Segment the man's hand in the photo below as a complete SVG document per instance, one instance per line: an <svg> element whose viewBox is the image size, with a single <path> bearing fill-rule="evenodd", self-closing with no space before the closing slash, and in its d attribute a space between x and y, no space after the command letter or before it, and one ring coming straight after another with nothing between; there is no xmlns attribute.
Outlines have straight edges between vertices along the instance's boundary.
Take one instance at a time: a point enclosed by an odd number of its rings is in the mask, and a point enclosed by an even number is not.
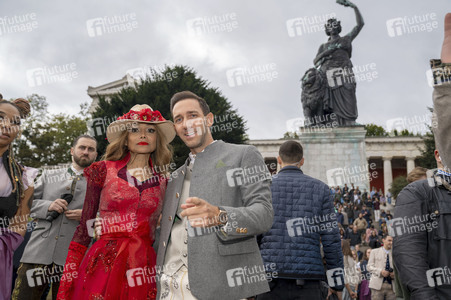
<svg viewBox="0 0 451 300"><path fill-rule="evenodd" d="M451 63L451 13L447 13L445 17L444 26L444 41L442 46L441 59L442 63Z"/></svg>
<svg viewBox="0 0 451 300"><path fill-rule="evenodd" d="M351 291L350 296L352 299L357 299L357 293L353 291Z"/></svg>
<svg viewBox="0 0 451 300"><path fill-rule="evenodd" d="M187 217L192 227L209 227L216 226L220 224L218 216L219 212L219 208L210 204L206 201L197 197L190 197L186 199L185 204L180 205L183 210L181 214L182 217Z"/></svg>
<svg viewBox="0 0 451 300"><path fill-rule="evenodd" d="M65 215L68 219L75 220L81 221L82 209L76 209L74 210L69 210L65 211Z"/></svg>
<svg viewBox="0 0 451 300"><path fill-rule="evenodd" d="M58 213L62 213L67 210L67 206L68 204L66 200L60 198L58 199L57 199L51 203L48 209L48 211L57 211Z"/></svg>
<svg viewBox="0 0 451 300"><path fill-rule="evenodd" d="M380 274L381 274L382 277L388 277L390 275L389 271L383 270L382 270Z"/></svg>
<svg viewBox="0 0 451 300"><path fill-rule="evenodd" d="M329 288L328 294L326 299L330 299L328 298L333 294L337 295L338 299L342 299L342 292L340 291L336 291L331 288Z"/></svg>

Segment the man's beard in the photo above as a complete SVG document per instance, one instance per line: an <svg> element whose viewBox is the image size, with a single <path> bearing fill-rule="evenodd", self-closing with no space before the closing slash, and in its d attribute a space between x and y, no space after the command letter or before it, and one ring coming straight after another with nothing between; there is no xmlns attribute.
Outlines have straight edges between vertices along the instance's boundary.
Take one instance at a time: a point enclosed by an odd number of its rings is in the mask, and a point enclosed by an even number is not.
<svg viewBox="0 0 451 300"><path fill-rule="evenodd" d="M79 165L80 167L84 168L90 166L94 160L90 160L88 156L84 156L78 157L75 155L73 157L75 163ZM86 160L83 160L84 159Z"/></svg>

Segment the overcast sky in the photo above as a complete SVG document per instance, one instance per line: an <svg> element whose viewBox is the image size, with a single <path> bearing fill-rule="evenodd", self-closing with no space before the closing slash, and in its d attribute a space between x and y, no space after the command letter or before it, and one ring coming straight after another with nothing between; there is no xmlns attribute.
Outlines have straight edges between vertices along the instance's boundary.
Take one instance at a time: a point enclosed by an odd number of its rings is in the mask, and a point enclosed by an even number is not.
<svg viewBox="0 0 451 300"><path fill-rule="evenodd" d="M128 70L168 64L180 64L190 66L213 87L218 87L247 122L250 139L280 139L287 130L287 120L303 117L300 95L300 79L306 70L313 66L313 60L321 44L328 40L322 28L325 18L334 15L340 20L343 28L342 35L348 33L356 24L354 10L340 5L332 0L313 0L181 1L23 1L1 0L0 6L0 91L5 98L23 97L35 93L46 96L51 112L78 113L80 103L92 101L87 94L87 86L98 86L122 78ZM371 68L363 72L357 82L358 124L374 123L386 127L388 121L398 118L424 120L428 106L432 106L431 90L426 77L430 58L439 58L443 34L443 21L445 13L451 11L450 0L425 1L421 0L356 0L356 4L364 17L365 26L353 43L352 63L361 69ZM236 68L255 69L259 75L259 82L247 83L234 76ZM67 81L49 82L53 70ZM303 26L293 20L300 18L305 22ZM398 18L403 18L404 27L400 26ZM217 27L222 31L213 32Z"/></svg>

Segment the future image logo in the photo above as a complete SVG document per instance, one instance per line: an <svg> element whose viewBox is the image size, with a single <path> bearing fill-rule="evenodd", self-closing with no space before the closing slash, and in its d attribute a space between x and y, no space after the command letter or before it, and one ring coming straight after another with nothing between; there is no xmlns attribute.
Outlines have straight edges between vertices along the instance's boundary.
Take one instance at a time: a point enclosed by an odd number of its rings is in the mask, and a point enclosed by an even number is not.
<svg viewBox="0 0 451 300"><path fill-rule="evenodd" d="M242 86L248 84L252 84L262 82L270 82L278 77L277 66L275 63L270 63L266 64L260 65L255 65L251 67L240 67L227 70L226 73L227 80L229 87L237 87Z"/></svg>
<svg viewBox="0 0 451 300"><path fill-rule="evenodd" d="M38 25L36 13L26 13L28 14L9 16L5 16L0 18L0 36L15 33L26 32L30 32L38 28Z"/></svg>
<svg viewBox="0 0 451 300"><path fill-rule="evenodd" d="M331 13L329 14L309 16L306 16L290 19L286 21L286 26L289 37L301 36L306 34L310 34L318 32L322 32L325 30L324 26L328 19L337 17L335 13Z"/></svg>
<svg viewBox="0 0 451 300"><path fill-rule="evenodd" d="M286 223L287 230L290 237L296 237L301 236L304 234L308 234L326 232L331 232L334 228L338 228L337 216L334 212L330 214L320 215L316 215L309 217L295 218L287 220Z"/></svg>
<svg viewBox="0 0 451 300"><path fill-rule="evenodd" d="M90 19L86 21L87 32L89 37L96 37L101 36L105 34L110 34L120 32L130 32L135 29L138 28L138 24L135 13L129 13L127 14L101 17Z"/></svg>
<svg viewBox="0 0 451 300"><path fill-rule="evenodd" d="M450 285L451 283L451 274L450 270L448 266L443 267L445 268L436 268L428 270L426 273L427 280L430 287L437 287L445 284Z"/></svg>
<svg viewBox="0 0 451 300"><path fill-rule="evenodd" d="M71 82L73 79L78 78L78 73L75 68L77 68L75 63L69 63L69 64L49 66L40 67L27 70L26 73L27 80L30 87L36 87L41 86L45 84L50 84L58 82Z"/></svg>
<svg viewBox="0 0 451 300"><path fill-rule="evenodd" d="M266 165L258 165L241 168L237 168L231 169L226 171L227 184L231 187L240 186L254 183L259 182L266 180L271 180L271 175L267 169Z"/></svg>
<svg viewBox="0 0 451 300"><path fill-rule="evenodd" d="M405 234L409 234L421 232L430 232L434 229L438 228L438 223L437 216L434 212L430 214L422 215L416 215L411 217L407 217L402 218L400 217L392 219L387 222L387 227L388 231L391 236L396 237L401 236Z"/></svg>
<svg viewBox="0 0 451 300"><path fill-rule="evenodd" d="M274 278L278 278L278 273L276 269L276 264L274 263L265 265L255 265L250 267L246 266L227 270L226 273L227 281L230 288L238 287L247 284L259 282L265 282Z"/></svg>
<svg viewBox="0 0 451 300"><path fill-rule="evenodd" d="M421 32L430 32L438 27L437 15L434 13L426 13L428 14L409 16L399 17L390 19L386 21L386 26L389 37L394 37Z"/></svg>
<svg viewBox="0 0 451 300"><path fill-rule="evenodd" d="M336 269L327 270L327 273L326 271L328 285L331 287L335 287L344 285L345 282L344 277L344 270L341 268L334 268Z"/></svg>
<svg viewBox="0 0 451 300"><path fill-rule="evenodd" d="M238 28L238 24L237 17L236 13L225 13L225 14L206 17L199 17L187 20L186 23L187 30L189 35L193 37L213 33L230 32Z"/></svg>
<svg viewBox="0 0 451 300"><path fill-rule="evenodd" d="M335 168L327 170L326 173L327 181L329 186L341 186L346 183L353 182L353 183L360 182L366 182L378 177L378 174L376 170L376 166L375 162L370 164L356 165L354 166Z"/></svg>
<svg viewBox="0 0 451 300"><path fill-rule="evenodd" d="M432 124L433 129L435 125L431 118L431 114L425 114L423 115L417 115L406 117L401 117L389 119L386 122L386 130L391 137L396 136L395 132L401 135L401 132L406 130L411 133L417 134L424 133L428 131L428 124Z"/></svg>

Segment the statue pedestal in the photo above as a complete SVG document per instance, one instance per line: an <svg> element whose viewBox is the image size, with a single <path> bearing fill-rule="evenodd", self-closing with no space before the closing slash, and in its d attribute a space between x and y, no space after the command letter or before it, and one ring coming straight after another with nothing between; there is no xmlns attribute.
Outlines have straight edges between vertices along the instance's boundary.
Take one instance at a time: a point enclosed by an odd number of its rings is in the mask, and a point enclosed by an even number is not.
<svg viewBox="0 0 451 300"><path fill-rule="evenodd" d="M366 158L365 147L365 137L366 131L362 125L355 126L318 129L320 128L301 127L299 130L300 134L299 138L304 150L305 163L301 168L305 174L318 179L324 182L330 186L343 186L346 182L350 188L351 182L362 191L366 188L369 192L369 183L371 179L371 173L376 170L371 170Z"/></svg>

